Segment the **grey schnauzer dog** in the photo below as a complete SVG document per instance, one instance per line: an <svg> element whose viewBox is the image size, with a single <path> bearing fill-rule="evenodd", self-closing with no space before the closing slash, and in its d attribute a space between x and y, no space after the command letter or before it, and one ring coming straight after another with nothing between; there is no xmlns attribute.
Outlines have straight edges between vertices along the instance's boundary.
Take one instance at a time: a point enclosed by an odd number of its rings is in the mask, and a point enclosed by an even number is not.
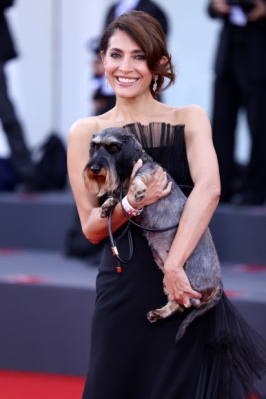
<svg viewBox="0 0 266 399"><path fill-rule="evenodd" d="M112 207L119 202L120 186L120 181L124 180L123 196L127 193L129 185L132 187L136 201L141 201L145 195L147 182L153 178L153 174L158 166L148 154L142 149L141 145L134 135L128 132L123 128L108 128L93 136L90 146L90 159L84 169L83 174L86 188L100 197L108 193L108 197L101 207L101 217L107 217ZM201 299L190 298L190 303L195 308L190 310L180 326L176 338L176 342L180 340L188 327L195 318L205 313L214 307L222 297L223 289L220 265L213 241L208 227L195 249L185 263L184 268L193 289L203 294ZM155 261L163 272L165 261L177 230L177 226L185 203L186 197L170 175L166 171L168 180L172 182L172 188L169 195L144 208L141 214L135 217L136 222L147 228L160 229L175 225L176 227L166 231L158 232L143 230L143 234L146 238ZM162 308L150 311L147 316L150 323L165 318L175 313L180 313L184 312L184 306L168 299L167 304ZM134 164L138 159L142 159L143 163L131 181L131 175Z"/></svg>

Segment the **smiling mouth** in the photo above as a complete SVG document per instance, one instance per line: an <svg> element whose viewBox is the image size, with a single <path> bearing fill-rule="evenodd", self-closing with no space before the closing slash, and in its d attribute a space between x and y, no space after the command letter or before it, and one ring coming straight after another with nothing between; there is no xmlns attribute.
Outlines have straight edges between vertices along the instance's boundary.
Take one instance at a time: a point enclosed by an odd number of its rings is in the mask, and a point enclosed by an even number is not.
<svg viewBox="0 0 266 399"><path fill-rule="evenodd" d="M133 78L127 78L117 77L118 82L126 84L134 83L139 79Z"/></svg>

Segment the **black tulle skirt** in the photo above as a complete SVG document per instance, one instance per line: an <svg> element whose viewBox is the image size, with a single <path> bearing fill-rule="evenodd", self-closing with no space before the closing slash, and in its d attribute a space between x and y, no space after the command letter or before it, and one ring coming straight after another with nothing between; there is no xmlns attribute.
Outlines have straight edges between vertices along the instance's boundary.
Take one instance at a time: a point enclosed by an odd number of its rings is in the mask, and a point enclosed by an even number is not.
<svg viewBox="0 0 266 399"><path fill-rule="evenodd" d="M97 295L92 324L90 365L82 399L251 399L256 392L254 382L266 372L266 342L256 331L251 328L224 294L214 309L194 320L181 340L175 345L175 337L179 326L184 318L191 309L187 309L183 315L174 315L160 322L151 324L146 317L148 311L164 305L166 300L162 287L163 275L154 262L145 239L137 229L133 228L134 255L130 262L122 267L122 273L117 273L116 269L117 263L110 250L110 242L106 244L97 279ZM128 243L126 235L119 241L118 248L122 257L128 257Z"/></svg>

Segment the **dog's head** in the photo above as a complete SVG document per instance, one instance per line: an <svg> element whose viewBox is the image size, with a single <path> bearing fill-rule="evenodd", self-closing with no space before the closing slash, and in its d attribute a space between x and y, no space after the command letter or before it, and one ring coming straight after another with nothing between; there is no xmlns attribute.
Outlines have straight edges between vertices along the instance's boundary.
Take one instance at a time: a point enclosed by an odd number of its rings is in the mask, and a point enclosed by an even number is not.
<svg viewBox="0 0 266 399"><path fill-rule="evenodd" d="M86 188L99 196L115 191L119 187L120 180L124 180L131 175L132 170L135 163L141 156L142 152L141 144L137 141L133 134L129 133L123 128L108 128L94 135L90 144L90 159L84 169L83 174Z"/></svg>

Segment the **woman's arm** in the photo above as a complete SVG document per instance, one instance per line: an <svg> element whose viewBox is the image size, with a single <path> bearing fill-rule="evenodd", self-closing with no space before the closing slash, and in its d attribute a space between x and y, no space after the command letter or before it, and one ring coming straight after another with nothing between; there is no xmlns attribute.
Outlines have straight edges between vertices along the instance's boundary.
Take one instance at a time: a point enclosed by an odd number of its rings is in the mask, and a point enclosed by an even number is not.
<svg viewBox="0 0 266 399"><path fill-rule="evenodd" d="M95 244L108 236L108 218L100 218L100 208L99 199L85 188L83 177L83 170L89 159L89 149L92 136L100 130L98 126L97 119L92 118L76 121L70 129L68 141L68 169L69 179L76 203L80 219L83 232L87 239ZM134 201L134 197L132 192L129 188L128 197L129 202L133 208L138 209L151 203L164 196L168 195L171 189L171 184L167 184L167 176L159 166L153 178L147 189L147 192L143 201L138 203ZM127 220L119 203L114 210L112 220L112 230L115 231L124 224ZM142 164L140 160L135 166L132 173L132 176Z"/></svg>
<svg viewBox="0 0 266 399"><path fill-rule="evenodd" d="M201 108L194 106L187 107L182 111L186 127L185 134L188 162L192 179L194 183L194 187L184 207L180 220L178 230L172 245L164 267L165 271L165 276L164 281L171 300L175 300L181 304L187 303L190 297L200 298L200 295L192 289L183 268L184 264L191 254L208 226L214 212L219 202L220 190L220 182L218 166L216 155L213 145L210 123L205 113Z"/></svg>

